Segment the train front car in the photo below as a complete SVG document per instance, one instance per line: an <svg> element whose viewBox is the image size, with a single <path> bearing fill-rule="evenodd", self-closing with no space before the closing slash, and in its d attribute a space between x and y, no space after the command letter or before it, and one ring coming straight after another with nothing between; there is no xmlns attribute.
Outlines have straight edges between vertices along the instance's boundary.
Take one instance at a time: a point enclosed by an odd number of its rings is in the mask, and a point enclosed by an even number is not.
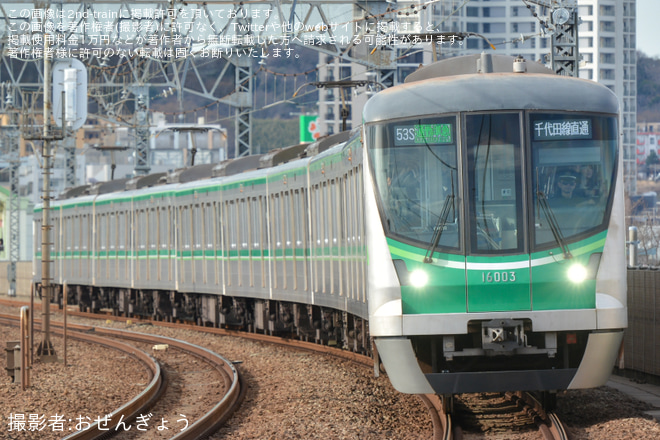
<svg viewBox="0 0 660 440"><path fill-rule="evenodd" d="M413 74L413 81L371 97L364 111L366 213L369 263L368 288L370 330L382 361L395 388L402 392L451 394L469 392L530 390L547 391L600 386L609 378L627 324L622 183L619 164L618 101L609 89L590 81L557 76L535 63L526 68L518 58L481 56L450 59ZM463 73L479 64L485 73Z"/></svg>

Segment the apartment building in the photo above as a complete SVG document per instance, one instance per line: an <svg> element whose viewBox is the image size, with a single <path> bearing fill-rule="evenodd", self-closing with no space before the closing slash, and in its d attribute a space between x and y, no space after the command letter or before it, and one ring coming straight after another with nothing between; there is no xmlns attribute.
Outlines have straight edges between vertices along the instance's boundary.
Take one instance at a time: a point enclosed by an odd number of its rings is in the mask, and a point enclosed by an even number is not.
<svg viewBox="0 0 660 440"><path fill-rule="evenodd" d="M636 194L636 98L636 0L578 0L578 11L581 21L578 31L579 39L579 49L582 59L580 66L580 77L596 81L610 88L619 97L621 112L621 126L624 161L624 174L626 190L629 194Z"/></svg>

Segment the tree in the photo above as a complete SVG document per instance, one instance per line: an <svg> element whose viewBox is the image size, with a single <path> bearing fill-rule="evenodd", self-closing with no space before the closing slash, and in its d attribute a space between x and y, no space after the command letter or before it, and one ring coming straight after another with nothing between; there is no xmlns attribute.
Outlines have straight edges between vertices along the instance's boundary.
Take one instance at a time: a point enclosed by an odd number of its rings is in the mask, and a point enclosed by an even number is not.
<svg viewBox="0 0 660 440"><path fill-rule="evenodd" d="M637 107L638 121L642 121L655 122L660 121L660 58L650 58L643 53L638 51L637 54Z"/></svg>

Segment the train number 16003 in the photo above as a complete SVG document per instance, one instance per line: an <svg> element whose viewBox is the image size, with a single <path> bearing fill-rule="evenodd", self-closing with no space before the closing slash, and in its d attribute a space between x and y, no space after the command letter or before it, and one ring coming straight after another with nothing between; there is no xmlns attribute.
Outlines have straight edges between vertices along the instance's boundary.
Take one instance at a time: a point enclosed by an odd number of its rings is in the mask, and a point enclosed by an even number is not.
<svg viewBox="0 0 660 440"><path fill-rule="evenodd" d="M512 271L497 271L493 272L482 272L482 282L487 283L512 282L516 282L516 273Z"/></svg>

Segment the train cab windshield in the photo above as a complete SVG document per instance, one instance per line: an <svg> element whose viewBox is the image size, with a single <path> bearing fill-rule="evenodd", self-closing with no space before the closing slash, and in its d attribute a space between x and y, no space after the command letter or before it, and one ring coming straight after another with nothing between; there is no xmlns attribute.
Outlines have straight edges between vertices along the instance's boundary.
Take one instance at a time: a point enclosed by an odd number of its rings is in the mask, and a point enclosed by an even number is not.
<svg viewBox="0 0 660 440"><path fill-rule="evenodd" d="M557 238L551 229L556 228L563 237L578 237L584 233L604 227L611 201L616 170L617 144L617 128L616 118L583 114L534 113L530 115L529 126L531 146L533 198L534 202L534 243L536 247L554 246Z"/></svg>
<svg viewBox="0 0 660 440"><path fill-rule="evenodd" d="M460 240L460 213L457 205L458 177L457 118L453 116L439 118L418 119L372 127L371 133L377 147L371 150L371 156L376 184L380 195L381 211L386 230L391 234L416 242L429 243L436 227L443 227L443 232L439 239L438 246L458 249ZM443 225L437 225L444 218Z"/></svg>
<svg viewBox="0 0 660 440"><path fill-rule="evenodd" d="M515 254L559 246L606 227L607 212L611 204L617 153L616 117L590 114L547 112L490 112L396 121L370 125L367 129L367 146L381 214L386 234L414 245L443 252L485 255L496 253Z"/></svg>

